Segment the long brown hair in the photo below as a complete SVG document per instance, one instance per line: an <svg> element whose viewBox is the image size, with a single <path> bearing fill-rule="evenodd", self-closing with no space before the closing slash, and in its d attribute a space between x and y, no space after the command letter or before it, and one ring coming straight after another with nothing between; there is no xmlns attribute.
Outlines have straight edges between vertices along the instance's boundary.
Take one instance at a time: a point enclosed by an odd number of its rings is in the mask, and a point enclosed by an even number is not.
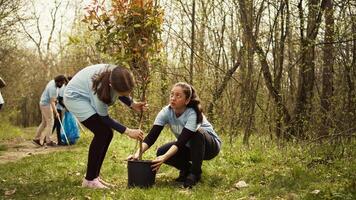
<svg viewBox="0 0 356 200"><path fill-rule="evenodd" d="M97 94L99 99L105 103L108 104L112 103L111 100L112 100L111 93L110 85L117 92L130 92L133 90L134 86L134 80L132 75L129 71L129 70L121 66L117 66L113 69L111 70L108 65L103 71L102 71L96 74L92 77L93 84L92 89L94 90L94 94Z"/></svg>
<svg viewBox="0 0 356 200"><path fill-rule="evenodd" d="M202 108L200 99L196 93L194 87L187 83L183 82L179 82L175 84L174 87L178 86L182 88L185 95L187 99L190 98L190 100L188 104L187 103L187 107L189 107L193 108L197 115L197 124L201 123L203 120L203 110Z"/></svg>

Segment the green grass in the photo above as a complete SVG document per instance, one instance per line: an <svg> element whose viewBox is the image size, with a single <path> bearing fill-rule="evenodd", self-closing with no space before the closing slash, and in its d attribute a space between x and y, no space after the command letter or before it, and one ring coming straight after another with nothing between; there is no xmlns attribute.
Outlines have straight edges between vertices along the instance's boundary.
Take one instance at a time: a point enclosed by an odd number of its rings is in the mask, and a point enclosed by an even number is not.
<svg viewBox="0 0 356 200"><path fill-rule="evenodd" d="M114 190L92 190L79 187L85 173L88 147L91 139L91 132L86 135L82 135L81 140L67 151L27 157L14 163L0 164L0 199L148 199L248 199L252 198L259 199L356 199L356 181L355 142L345 147L342 156L338 154L339 149L333 149L329 146L323 147L304 147L293 144L280 148L271 143L266 145L255 138L251 138L252 143L249 150L242 146L240 137L233 145L223 143L223 148L219 155L212 160L203 162L203 173L202 182L191 190L182 189L179 184L172 182L179 173L170 167L163 165L158 173L155 186L149 189L127 189L127 172L125 158L134 151L135 142L122 135L116 134L112 142L102 168L102 176L109 181L118 185ZM154 146L144 155L144 159L152 159L159 144L173 139L170 133L164 132ZM248 184L248 188L237 189L233 186L240 180L244 180ZM5 191L16 189L15 193L9 196L5 196ZM320 190L319 194L312 194L313 190ZM225 142L229 139L223 137Z"/></svg>
<svg viewBox="0 0 356 200"><path fill-rule="evenodd" d="M1 120L0 127L0 141L3 140L7 140L19 137L22 135L22 130L19 128L12 125L7 121L3 121L3 118L0 117L0 122Z"/></svg>

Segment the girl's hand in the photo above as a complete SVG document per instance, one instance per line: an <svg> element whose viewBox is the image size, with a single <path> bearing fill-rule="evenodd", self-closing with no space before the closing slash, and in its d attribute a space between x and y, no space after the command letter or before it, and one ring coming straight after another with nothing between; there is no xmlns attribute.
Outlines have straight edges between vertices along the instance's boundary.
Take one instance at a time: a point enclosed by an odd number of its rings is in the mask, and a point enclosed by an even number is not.
<svg viewBox="0 0 356 200"><path fill-rule="evenodd" d="M137 151L136 153L128 156L127 159L128 160L138 160L139 156L139 154Z"/></svg>
<svg viewBox="0 0 356 200"><path fill-rule="evenodd" d="M143 111L147 111L148 109L148 104L145 102L133 102L130 107L134 110L138 112Z"/></svg>
<svg viewBox="0 0 356 200"><path fill-rule="evenodd" d="M160 155L162 156L158 156L155 160L152 161L153 164L150 166L154 169L151 170L158 172L158 171L160 167L164 162L165 161L165 157L164 155Z"/></svg>
<svg viewBox="0 0 356 200"><path fill-rule="evenodd" d="M139 129L132 129L126 128L125 134L127 134L130 138L135 139L142 141L143 139L143 133L144 135L143 131L142 131Z"/></svg>

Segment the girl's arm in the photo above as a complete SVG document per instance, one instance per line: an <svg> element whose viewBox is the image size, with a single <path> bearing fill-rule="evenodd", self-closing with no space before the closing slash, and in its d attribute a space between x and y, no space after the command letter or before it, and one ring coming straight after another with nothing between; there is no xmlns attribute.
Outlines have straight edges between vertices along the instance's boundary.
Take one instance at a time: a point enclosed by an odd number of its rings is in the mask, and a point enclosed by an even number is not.
<svg viewBox="0 0 356 200"><path fill-rule="evenodd" d="M183 128L183 129L176 142L175 145L176 146L179 148L183 147L193 136L195 134L199 134L196 132L194 132L186 128Z"/></svg>
<svg viewBox="0 0 356 200"><path fill-rule="evenodd" d="M182 132L178 138L177 142L173 145L170 148L166 153L160 156L158 156L154 161L153 159L154 164L152 165L153 169L153 170L157 171L164 162L166 161L175 154L177 153L178 149L183 147L191 138L195 132L188 130L190 129L184 128L183 128Z"/></svg>
<svg viewBox="0 0 356 200"><path fill-rule="evenodd" d="M121 133L121 134L125 134L129 136L129 137L133 139L142 140L143 138L143 132L139 129L131 129L124 126L115 120L111 118L107 115L108 116L101 116L99 115L101 120L108 126L113 129Z"/></svg>
<svg viewBox="0 0 356 200"><path fill-rule="evenodd" d="M108 116L101 116L99 115L101 120L108 126L117 131L121 133L124 133L125 132L127 128L115 120L111 118L107 115Z"/></svg>
<svg viewBox="0 0 356 200"><path fill-rule="evenodd" d="M148 109L148 106L146 102L135 102L132 98L132 97L125 96L121 96L120 95L119 100L132 109L138 112L145 111Z"/></svg>
<svg viewBox="0 0 356 200"><path fill-rule="evenodd" d="M119 96L119 100L129 107L130 107L133 102L133 99L131 97L125 96Z"/></svg>
<svg viewBox="0 0 356 200"><path fill-rule="evenodd" d="M154 144L161 132L164 126L154 125L151 129L149 133L144 139L141 146L142 150L142 154ZM139 157L139 149L137 149L136 153L134 155L130 155L128 158L129 160L132 159L138 159Z"/></svg>
<svg viewBox="0 0 356 200"><path fill-rule="evenodd" d="M154 125L151 129L149 133L145 138L143 142L143 143L147 144L148 148L154 144L161 132L163 128L163 126L158 125Z"/></svg>

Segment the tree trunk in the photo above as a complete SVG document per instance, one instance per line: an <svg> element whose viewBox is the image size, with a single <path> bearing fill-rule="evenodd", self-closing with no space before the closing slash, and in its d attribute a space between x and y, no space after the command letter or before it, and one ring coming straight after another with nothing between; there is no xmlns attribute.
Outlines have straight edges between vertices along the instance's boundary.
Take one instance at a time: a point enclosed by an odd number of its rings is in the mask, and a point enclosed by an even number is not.
<svg viewBox="0 0 356 200"><path fill-rule="evenodd" d="M228 82L231 78L240 65L240 58L239 58L232 68L227 71L223 79L223 80L220 85L214 93L213 96L213 100L209 103L207 112L208 114L208 116L212 117L214 107L216 103L221 97L222 94L226 87Z"/></svg>
<svg viewBox="0 0 356 200"><path fill-rule="evenodd" d="M326 0L325 17L325 34L324 38L325 44L323 50L324 55L323 59L324 61L323 65L322 80L321 108L321 122L319 136L325 136L329 134L329 131L332 125L331 116L332 118L331 111L331 101L333 93L333 76L334 54L334 49L333 45L334 39L333 40L334 34L334 19L333 15L334 11L333 6L333 0Z"/></svg>
<svg viewBox="0 0 356 200"><path fill-rule="evenodd" d="M351 66L348 66L348 64L345 64L344 75L345 80L346 78L347 90L347 99L346 112L345 121L346 127L344 128L348 131L346 133L348 136L348 141L351 141L352 134L355 132L356 126L355 128L356 114L356 94L355 87L356 83L355 83L356 61L356 34L353 34L352 51L352 57ZM352 25L352 32L355 33L356 31L356 16L353 16ZM354 72L354 75L352 75L352 72Z"/></svg>
<svg viewBox="0 0 356 200"><path fill-rule="evenodd" d="M310 0L308 5L308 18L306 34L305 39L302 34L301 41L301 65L299 70L298 85L297 94L294 112L293 128L291 130L291 134L299 138L306 139L307 135L305 133L309 125L309 123L312 105L313 93L315 78L315 43L321 20L323 9L324 6L319 7L319 0ZM323 0L322 5L323 5L325 0ZM301 5L299 9L302 10Z"/></svg>
<svg viewBox="0 0 356 200"><path fill-rule="evenodd" d="M191 31L191 46L190 63L190 84L193 84L194 66L194 56L195 38L195 16L196 10L195 8L196 2L197 1L193 0L192 5L192 14Z"/></svg>
<svg viewBox="0 0 356 200"><path fill-rule="evenodd" d="M285 42L287 34L287 29L285 29L285 18L284 20L285 14L285 8L286 4L285 1L281 1L280 4L280 32L278 35L278 30L276 30L276 37L275 41L280 41L276 43L276 54L275 58L276 68L275 72L276 71L274 79L274 85L277 91L281 91L281 87L282 77L283 72L284 58ZM276 117L276 137L279 138L283 138L282 131L282 122L283 114L282 110L278 107L276 109L277 116Z"/></svg>
<svg viewBox="0 0 356 200"><path fill-rule="evenodd" d="M279 91L273 86L272 76L270 70L269 63L268 65L266 54L261 47L257 41L256 37L253 34L252 27L247 22L248 17L245 2L244 0L240 0L238 1L240 8L241 22L245 33L248 37L247 38L252 45L253 48L257 54L260 62L261 68L266 85L267 88L274 101L274 102L277 107L277 109L280 109L283 114L283 120L284 124L289 125L290 123L291 118L289 113L285 105L283 104L281 95Z"/></svg>

